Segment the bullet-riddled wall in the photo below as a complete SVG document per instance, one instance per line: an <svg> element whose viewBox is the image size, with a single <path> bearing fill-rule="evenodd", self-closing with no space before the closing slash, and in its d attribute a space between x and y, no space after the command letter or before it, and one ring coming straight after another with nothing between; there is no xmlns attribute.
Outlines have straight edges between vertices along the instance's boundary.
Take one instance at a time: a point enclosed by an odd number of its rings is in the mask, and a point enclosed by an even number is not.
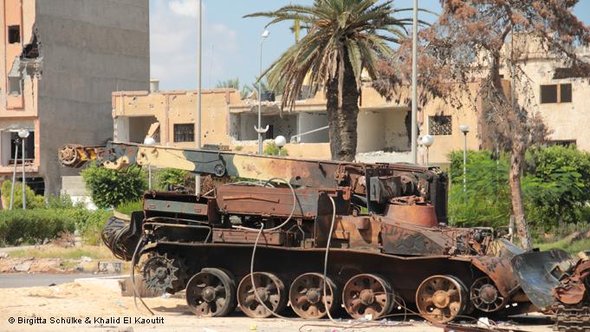
<svg viewBox="0 0 590 332"><path fill-rule="evenodd" d="M148 133L147 130L138 132L142 127L133 125L138 122L144 123L146 118L156 119L158 126L157 133L159 144L166 145L174 145L182 147L196 147L195 128L197 109L197 93L193 91L171 91L167 92L128 91L113 94L112 98L113 116L115 124L115 130L114 139L118 141L133 141L128 138L141 138L134 141L140 144ZM229 115L228 108L230 103L237 103L240 99L239 91L231 89L215 89L203 91L202 96L202 121L201 140L202 144L226 145L230 143L229 128Z"/></svg>
<svg viewBox="0 0 590 332"><path fill-rule="evenodd" d="M61 175L74 175L76 170L61 168L57 160L57 149L65 143L92 145L103 144L112 137L111 93L118 90L147 90L149 83L149 0L96 1L92 0L4 0L0 5L0 15L5 33L0 48L0 78L1 98L0 117L3 124L0 130L0 154L3 162L7 157L7 149L12 149L9 132L17 127L28 129L34 142L35 159L27 163L27 177L40 177L44 183L46 194L58 194L61 186ZM0 165L0 175L7 176L4 165ZM20 65L14 65L15 56L20 60Z"/></svg>

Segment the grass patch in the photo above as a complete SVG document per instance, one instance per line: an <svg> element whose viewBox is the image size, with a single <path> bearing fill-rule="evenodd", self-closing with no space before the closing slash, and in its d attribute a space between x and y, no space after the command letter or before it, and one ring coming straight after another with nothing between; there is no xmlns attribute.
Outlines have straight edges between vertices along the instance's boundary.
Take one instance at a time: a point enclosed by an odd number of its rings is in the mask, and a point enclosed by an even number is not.
<svg viewBox="0 0 590 332"><path fill-rule="evenodd" d="M540 243L536 245L540 250L544 251L552 249L561 249L573 254L577 253L581 251L586 251L590 250L590 239L583 239L575 241L570 241L567 239L563 239L558 241L549 243Z"/></svg>
<svg viewBox="0 0 590 332"><path fill-rule="evenodd" d="M24 257L47 258L56 258L76 260L81 258L83 256L89 257L93 259L110 259L114 258L111 252L104 246L86 246L71 248L66 248L54 246L42 246L44 247L37 248L21 249L13 251L9 253L10 257Z"/></svg>

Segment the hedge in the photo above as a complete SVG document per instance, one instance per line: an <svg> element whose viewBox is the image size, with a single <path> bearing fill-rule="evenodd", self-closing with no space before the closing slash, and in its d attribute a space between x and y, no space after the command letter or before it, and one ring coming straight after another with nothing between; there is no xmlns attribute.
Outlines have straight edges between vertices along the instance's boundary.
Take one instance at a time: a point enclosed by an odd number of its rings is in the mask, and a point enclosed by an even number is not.
<svg viewBox="0 0 590 332"><path fill-rule="evenodd" d="M5 210L0 213L0 246L26 244L42 243L45 239L49 240L57 238L62 233L73 233L77 228L88 244L98 244L102 227L111 213L103 210L93 211L77 208L71 209L47 209L13 210L9 211Z"/></svg>

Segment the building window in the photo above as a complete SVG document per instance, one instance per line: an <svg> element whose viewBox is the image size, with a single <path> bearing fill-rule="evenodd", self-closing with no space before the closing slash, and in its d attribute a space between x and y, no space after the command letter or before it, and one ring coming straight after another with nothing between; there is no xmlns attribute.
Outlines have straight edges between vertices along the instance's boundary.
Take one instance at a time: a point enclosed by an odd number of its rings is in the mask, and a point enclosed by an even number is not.
<svg viewBox="0 0 590 332"><path fill-rule="evenodd" d="M174 142L194 142L195 137L194 133L194 129L195 125L193 124L174 124Z"/></svg>
<svg viewBox="0 0 590 332"><path fill-rule="evenodd" d="M20 26L18 25L14 25L12 26L8 26L8 40L10 44L20 43L21 39L20 34Z"/></svg>
<svg viewBox="0 0 590 332"><path fill-rule="evenodd" d="M19 77L9 77L8 79L9 87L8 95L21 95L22 93L22 79Z"/></svg>
<svg viewBox="0 0 590 332"><path fill-rule="evenodd" d="M560 102L563 103L571 103L572 101L572 88L571 84L560 84Z"/></svg>
<svg viewBox="0 0 590 332"><path fill-rule="evenodd" d="M437 115L435 116L429 116L429 135L452 135L452 116Z"/></svg>
<svg viewBox="0 0 590 332"><path fill-rule="evenodd" d="M568 103L572 102L572 87L570 82L566 84L560 84L540 85L540 92L541 96L540 100L541 104L552 103Z"/></svg>

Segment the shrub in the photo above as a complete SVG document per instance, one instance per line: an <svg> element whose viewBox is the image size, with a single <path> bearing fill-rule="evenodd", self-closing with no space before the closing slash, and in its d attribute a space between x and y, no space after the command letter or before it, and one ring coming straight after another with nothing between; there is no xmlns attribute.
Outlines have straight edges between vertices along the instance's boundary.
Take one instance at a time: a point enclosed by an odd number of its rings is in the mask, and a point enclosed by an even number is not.
<svg viewBox="0 0 590 332"><path fill-rule="evenodd" d="M64 213L64 210L54 209L36 209L32 210L17 210L5 211L0 214L0 244L5 245L15 245L23 243L39 243L47 239L55 239L60 233L67 232L73 232L76 227L76 217L69 213Z"/></svg>
<svg viewBox="0 0 590 332"><path fill-rule="evenodd" d="M122 203L122 204L117 207L116 206L116 211L127 215L131 215L132 212L138 211L142 211L143 209L143 203L140 199L139 201L127 202Z"/></svg>
<svg viewBox="0 0 590 332"><path fill-rule="evenodd" d="M508 160L504 154L493 160L489 151L469 151L467 160L466 185L467 190L463 191L463 152L457 151L450 154L451 165L450 173L451 185L449 196L449 218L451 223L460 226L490 226L495 227L507 225L511 211L510 194L508 183Z"/></svg>
<svg viewBox="0 0 590 332"><path fill-rule="evenodd" d="M66 194L61 194L63 195L51 196L49 197L47 201L47 208L54 209L69 209L74 208L74 204L72 201L70 196Z"/></svg>
<svg viewBox="0 0 590 332"><path fill-rule="evenodd" d="M187 171L183 170L176 169L170 168L165 168L163 169L159 169L156 173L156 188L160 190L168 190L175 187L183 187L188 188L191 182L194 183L194 179L191 173Z"/></svg>
<svg viewBox="0 0 590 332"><path fill-rule="evenodd" d="M26 196L26 204L27 208L40 208L45 207L44 196L36 195L32 189L27 185L26 186L25 190ZM12 182L11 180L7 180L2 183L1 189L2 193L2 198L5 208L9 207L10 198L11 192ZM13 209L22 209L22 182L15 182L14 195L13 205Z"/></svg>
<svg viewBox="0 0 590 332"><path fill-rule="evenodd" d="M111 208L120 204L126 201L135 201L139 199L147 188L146 174L140 168L132 166L120 171L108 169L94 165L83 170L81 174L89 190L94 203L100 208Z"/></svg>
<svg viewBox="0 0 590 332"><path fill-rule="evenodd" d="M265 155L278 156L288 156L288 150L284 148L280 148L276 145L274 141L273 141L266 144L263 151Z"/></svg>

